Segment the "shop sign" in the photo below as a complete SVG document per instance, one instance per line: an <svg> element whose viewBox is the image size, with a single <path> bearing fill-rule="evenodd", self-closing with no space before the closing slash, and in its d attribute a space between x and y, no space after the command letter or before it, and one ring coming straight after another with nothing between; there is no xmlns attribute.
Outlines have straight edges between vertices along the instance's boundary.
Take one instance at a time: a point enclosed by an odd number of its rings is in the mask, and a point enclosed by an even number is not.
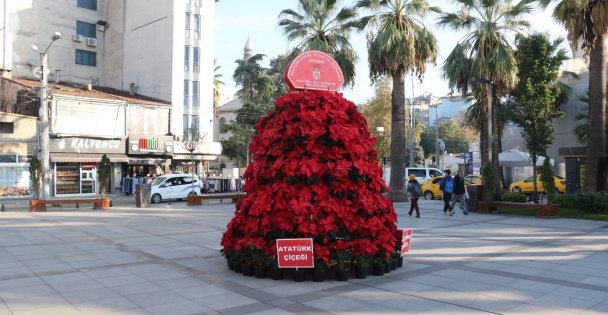
<svg viewBox="0 0 608 315"><path fill-rule="evenodd" d="M173 138L169 136L130 136L128 143L128 154L155 155L168 155L172 154L173 150Z"/></svg>
<svg viewBox="0 0 608 315"><path fill-rule="evenodd" d="M302 238L298 239L276 239L278 263L278 268L314 268L314 263L313 242L312 238Z"/></svg>
<svg viewBox="0 0 608 315"><path fill-rule="evenodd" d="M344 77L340 67L336 61L329 55L323 52L311 50L313 51L307 51L297 56L289 65L286 71L284 79L291 90L312 90L337 91L344 83Z"/></svg>
<svg viewBox="0 0 608 315"><path fill-rule="evenodd" d="M78 137L65 137L67 138L50 139L49 144L50 152L69 153L117 153L124 154L125 150L125 141L122 139L101 139Z"/></svg>

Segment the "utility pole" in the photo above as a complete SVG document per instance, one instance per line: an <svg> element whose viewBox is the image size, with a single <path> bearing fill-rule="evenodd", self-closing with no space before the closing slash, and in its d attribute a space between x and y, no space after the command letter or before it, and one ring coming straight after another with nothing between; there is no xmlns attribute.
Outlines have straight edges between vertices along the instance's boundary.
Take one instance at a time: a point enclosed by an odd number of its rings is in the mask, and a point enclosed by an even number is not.
<svg viewBox="0 0 608 315"><path fill-rule="evenodd" d="M410 141L409 148L409 167L414 167L414 154L415 150L414 145L414 110L413 110L415 98L414 93L414 74L413 71L411 75L412 77L412 100L410 106L410 133L409 131L410 136L409 143Z"/></svg>
<svg viewBox="0 0 608 315"><path fill-rule="evenodd" d="M54 42L62 37L61 32L56 32L51 37L52 41L45 50L46 51L40 53L41 61L41 77L40 100L39 122L40 142L40 149L42 172L42 180L41 199L48 199L50 196L50 186L51 174L50 170L49 137L48 101L48 50ZM30 46L34 50L38 50L38 46Z"/></svg>

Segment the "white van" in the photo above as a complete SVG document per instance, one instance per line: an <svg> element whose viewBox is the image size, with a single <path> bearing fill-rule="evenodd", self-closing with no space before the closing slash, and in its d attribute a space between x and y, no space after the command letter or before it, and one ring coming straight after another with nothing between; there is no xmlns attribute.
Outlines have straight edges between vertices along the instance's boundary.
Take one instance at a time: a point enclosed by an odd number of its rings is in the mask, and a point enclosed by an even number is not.
<svg viewBox="0 0 608 315"><path fill-rule="evenodd" d="M409 167L405 169L405 182L409 181L409 175L414 174L418 182L421 183L430 179L437 176L444 176L444 173L440 170L436 168L413 167ZM387 166L384 170L383 178L387 186L391 185L390 184L390 180L391 168Z"/></svg>
<svg viewBox="0 0 608 315"><path fill-rule="evenodd" d="M163 200L174 199L185 199L190 195L197 195L201 190L201 182L198 175L186 174L171 174L167 175L163 175L155 178L151 184L151 203L158 203Z"/></svg>

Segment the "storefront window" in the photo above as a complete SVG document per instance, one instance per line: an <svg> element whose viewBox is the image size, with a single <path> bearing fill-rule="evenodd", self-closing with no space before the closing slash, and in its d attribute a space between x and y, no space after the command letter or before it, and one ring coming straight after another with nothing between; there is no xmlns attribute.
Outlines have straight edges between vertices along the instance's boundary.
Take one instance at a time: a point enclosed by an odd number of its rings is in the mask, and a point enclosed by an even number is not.
<svg viewBox="0 0 608 315"><path fill-rule="evenodd" d="M29 164L10 163L0 163L0 198L4 197L27 196L32 194L31 184L29 177Z"/></svg>
<svg viewBox="0 0 608 315"><path fill-rule="evenodd" d="M85 194L95 194L97 185L96 176L96 168L95 163L56 163L56 195Z"/></svg>

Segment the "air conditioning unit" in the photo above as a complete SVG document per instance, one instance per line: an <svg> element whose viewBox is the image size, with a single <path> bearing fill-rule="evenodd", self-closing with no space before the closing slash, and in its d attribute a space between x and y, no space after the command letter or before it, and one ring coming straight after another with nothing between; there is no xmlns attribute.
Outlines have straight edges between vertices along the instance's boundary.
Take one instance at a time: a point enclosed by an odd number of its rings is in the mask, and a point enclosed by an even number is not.
<svg viewBox="0 0 608 315"><path fill-rule="evenodd" d="M97 39L93 38L88 38L87 41L87 45L89 46L93 46L93 47L97 46Z"/></svg>
<svg viewBox="0 0 608 315"><path fill-rule="evenodd" d="M83 40L83 36L78 34L74 34L73 37L73 41L82 42Z"/></svg>

